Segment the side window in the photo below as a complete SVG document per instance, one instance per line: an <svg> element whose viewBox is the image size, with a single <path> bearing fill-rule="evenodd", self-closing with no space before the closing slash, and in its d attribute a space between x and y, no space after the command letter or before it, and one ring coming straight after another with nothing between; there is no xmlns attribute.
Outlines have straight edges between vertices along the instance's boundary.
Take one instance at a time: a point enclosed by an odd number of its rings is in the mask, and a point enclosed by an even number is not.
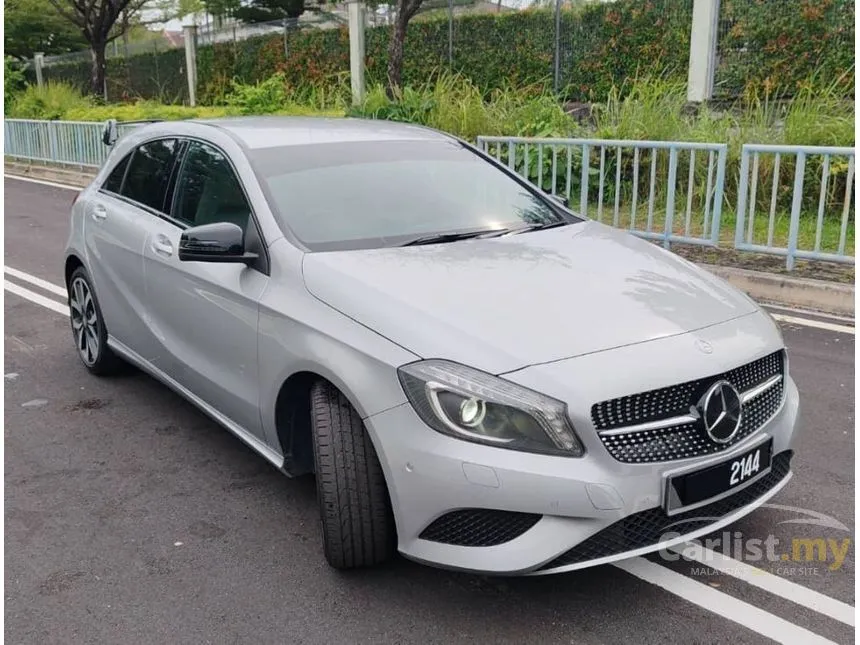
<svg viewBox="0 0 860 645"><path fill-rule="evenodd" d="M162 210L172 168L177 142L174 138L149 142L137 148L132 157L126 177L122 192L124 196L158 210Z"/></svg>
<svg viewBox="0 0 860 645"><path fill-rule="evenodd" d="M125 172L132 154L129 153L116 165L108 177L103 186L103 189L115 193L119 194L121 190Z"/></svg>
<svg viewBox="0 0 860 645"><path fill-rule="evenodd" d="M250 218L251 210L238 179L224 154L213 147L197 142L191 142L176 184L174 206L172 217L193 226L219 222L233 222L246 231Z"/></svg>

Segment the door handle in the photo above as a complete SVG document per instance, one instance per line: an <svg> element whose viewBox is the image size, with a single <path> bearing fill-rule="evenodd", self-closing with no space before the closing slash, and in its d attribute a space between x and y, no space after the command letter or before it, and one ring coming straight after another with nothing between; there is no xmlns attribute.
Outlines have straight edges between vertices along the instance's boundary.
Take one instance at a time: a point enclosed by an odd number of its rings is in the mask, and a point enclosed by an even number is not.
<svg viewBox="0 0 860 645"><path fill-rule="evenodd" d="M107 213L105 207L96 203L93 207L91 212L94 219L98 221L104 221L107 217Z"/></svg>
<svg viewBox="0 0 860 645"><path fill-rule="evenodd" d="M162 255L169 256L173 254L173 247L169 240L161 236L152 242L151 247L155 252Z"/></svg>

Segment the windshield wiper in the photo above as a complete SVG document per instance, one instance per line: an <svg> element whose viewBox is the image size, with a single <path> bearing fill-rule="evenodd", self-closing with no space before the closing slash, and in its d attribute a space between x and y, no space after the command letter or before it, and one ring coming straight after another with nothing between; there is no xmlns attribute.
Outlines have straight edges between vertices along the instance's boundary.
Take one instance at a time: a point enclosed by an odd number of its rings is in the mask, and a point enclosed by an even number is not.
<svg viewBox="0 0 860 645"><path fill-rule="evenodd" d="M511 232L510 229L483 229L450 233L441 233L428 235L416 238L401 245L402 246L412 246L451 242L469 239L493 237L499 236Z"/></svg>
<svg viewBox="0 0 860 645"><path fill-rule="evenodd" d="M534 231L539 230L543 230L569 225L575 223L564 219L559 221L558 221L540 224L532 225L525 227L518 231L521 233Z"/></svg>

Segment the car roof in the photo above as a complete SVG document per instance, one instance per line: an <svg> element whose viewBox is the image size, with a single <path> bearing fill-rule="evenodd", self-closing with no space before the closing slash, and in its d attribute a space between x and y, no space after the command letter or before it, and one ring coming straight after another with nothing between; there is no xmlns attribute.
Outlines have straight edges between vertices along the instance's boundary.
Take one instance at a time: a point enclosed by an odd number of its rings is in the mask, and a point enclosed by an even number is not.
<svg viewBox="0 0 860 645"><path fill-rule="evenodd" d="M227 131L250 149L332 143L383 141L441 141L450 140L449 135L424 127L392 121L330 117L253 116L195 120L194 122L214 126Z"/></svg>

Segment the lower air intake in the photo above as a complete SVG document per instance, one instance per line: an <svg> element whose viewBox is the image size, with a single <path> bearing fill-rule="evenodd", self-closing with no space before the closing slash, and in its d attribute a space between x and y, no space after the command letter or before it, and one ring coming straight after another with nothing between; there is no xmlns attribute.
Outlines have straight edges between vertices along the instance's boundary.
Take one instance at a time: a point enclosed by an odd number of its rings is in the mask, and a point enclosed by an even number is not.
<svg viewBox="0 0 860 645"><path fill-rule="evenodd" d="M520 536L533 527L541 519L542 515L506 511L483 509L464 509L447 513L433 521L420 535L420 539L458 546L483 547L494 546L508 542Z"/></svg>
<svg viewBox="0 0 860 645"><path fill-rule="evenodd" d="M659 507L636 513L620 520L588 538L541 568L547 570L615 555L658 544L666 533L686 534L705 527L753 502L764 495L782 481L789 474L792 451L784 451L773 458L771 471L765 476L733 495L693 510L669 516Z"/></svg>

